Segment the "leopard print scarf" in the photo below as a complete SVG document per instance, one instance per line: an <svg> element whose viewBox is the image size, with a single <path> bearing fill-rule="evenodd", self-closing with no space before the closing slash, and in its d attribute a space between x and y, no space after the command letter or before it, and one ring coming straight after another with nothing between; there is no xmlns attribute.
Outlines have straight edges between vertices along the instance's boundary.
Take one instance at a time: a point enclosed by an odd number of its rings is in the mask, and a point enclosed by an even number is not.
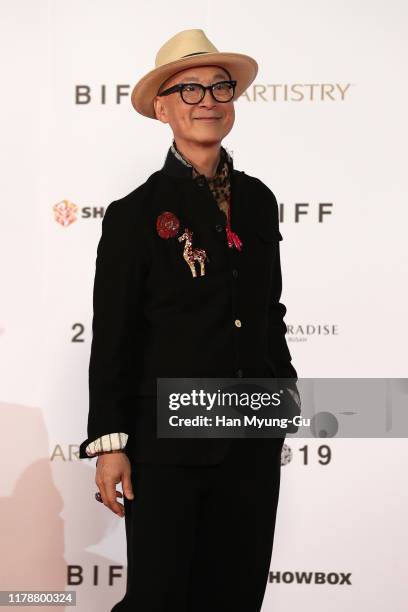
<svg viewBox="0 0 408 612"><path fill-rule="evenodd" d="M219 207L227 217L228 213L228 204L231 188L229 169L227 161L231 161L231 157L224 147L221 146L220 155L220 160L214 177L210 178L206 178L209 187ZM192 168L192 179L196 178L199 174L195 167L187 160L177 148L174 138L171 148L174 155L183 163L187 166Z"/></svg>

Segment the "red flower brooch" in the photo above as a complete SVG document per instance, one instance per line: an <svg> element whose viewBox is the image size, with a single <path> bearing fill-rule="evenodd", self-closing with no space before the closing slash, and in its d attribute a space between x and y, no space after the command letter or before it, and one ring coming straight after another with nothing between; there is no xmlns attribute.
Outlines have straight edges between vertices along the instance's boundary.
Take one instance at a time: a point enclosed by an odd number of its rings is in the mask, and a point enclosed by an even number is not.
<svg viewBox="0 0 408 612"><path fill-rule="evenodd" d="M157 216L156 226L157 232L160 237L164 239L175 237L177 235L180 225L180 221L174 213L166 211Z"/></svg>

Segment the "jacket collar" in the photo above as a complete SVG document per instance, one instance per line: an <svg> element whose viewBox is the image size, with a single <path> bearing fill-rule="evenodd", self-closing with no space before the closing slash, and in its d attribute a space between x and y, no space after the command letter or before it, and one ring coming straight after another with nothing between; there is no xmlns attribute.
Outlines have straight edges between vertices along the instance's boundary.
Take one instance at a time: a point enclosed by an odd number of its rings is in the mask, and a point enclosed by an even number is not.
<svg viewBox="0 0 408 612"><path fill-rule="evenodd" d="M193 166L188 161L184 159L180 152L178 152L174 140L172 144L169 148L166 157L162 170L166 174L173 177L193 180ZM221 146L221 151L220 162L217 171L224 162L224 159L227 163L229 168L230 176L232 175L233 169L233 162L232 158L225 148ZM204 175L198 174L194 180L201 179L205 176Z"/></svg>

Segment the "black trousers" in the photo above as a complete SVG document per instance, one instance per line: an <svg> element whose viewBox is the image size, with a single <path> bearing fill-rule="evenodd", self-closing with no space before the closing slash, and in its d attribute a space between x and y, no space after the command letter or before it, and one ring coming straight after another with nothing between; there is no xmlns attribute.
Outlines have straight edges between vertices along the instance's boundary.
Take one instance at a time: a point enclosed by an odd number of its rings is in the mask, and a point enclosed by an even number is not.
<svg viewBox="0 0 408 612"><path fill-rule="evenodd" d="M280 485L280 457L284 439L239 439L235 438L222 462L214 465L166 465L143 463L132 463L132 478L135 497L133 501L124 500L127 546L127 584L125 597L112 608L113 612L260 612L262 605L270 566Z"/></svg>

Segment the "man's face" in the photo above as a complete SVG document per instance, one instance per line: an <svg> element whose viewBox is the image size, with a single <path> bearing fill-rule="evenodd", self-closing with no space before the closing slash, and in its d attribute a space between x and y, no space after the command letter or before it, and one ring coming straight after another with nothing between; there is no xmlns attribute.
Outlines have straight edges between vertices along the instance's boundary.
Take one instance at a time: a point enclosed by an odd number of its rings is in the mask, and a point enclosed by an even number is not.
<svg viewBox="0 0 408 612"><path fill-rule="evenodd" d="M202 101L194 105L186 104L181 97L178 91L167 96L155 97L154 102L156 117L164 123L170 123L175 139L184 140L204 145L209 145L221 142L224 137L229 133L233 126L235 118L235 112L233 100L225 103L216 101L208 89ZM167 80L161 87L160 92L178 83L200 83L206 86L221 81L230 79L228 73L222 68L218 66L199 66L180 71Z"/></svg>

